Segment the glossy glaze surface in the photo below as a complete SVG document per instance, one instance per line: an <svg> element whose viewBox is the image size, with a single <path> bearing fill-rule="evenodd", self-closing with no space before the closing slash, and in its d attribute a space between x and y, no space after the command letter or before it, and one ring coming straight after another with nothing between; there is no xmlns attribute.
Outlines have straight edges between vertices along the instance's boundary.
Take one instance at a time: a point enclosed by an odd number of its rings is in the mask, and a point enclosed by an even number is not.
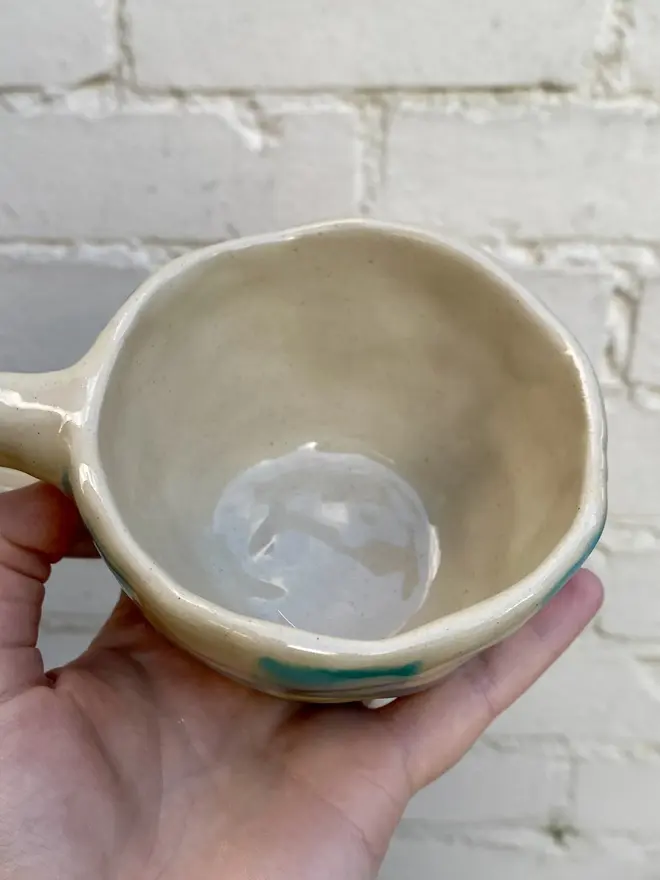
<svg viewBox="0 0 660 880"><path fill-rule="evenodd" d="M316 443L308 443L283 455L261 461L238 474L223 488L209 527L200 529L199 553L210 574L205 597L237 612L321 634L362 639L382 638L399 632L422 606L437 575L441 555L436 528L429 521L419 495L388 466L362 454L323 451Z"/></svg>

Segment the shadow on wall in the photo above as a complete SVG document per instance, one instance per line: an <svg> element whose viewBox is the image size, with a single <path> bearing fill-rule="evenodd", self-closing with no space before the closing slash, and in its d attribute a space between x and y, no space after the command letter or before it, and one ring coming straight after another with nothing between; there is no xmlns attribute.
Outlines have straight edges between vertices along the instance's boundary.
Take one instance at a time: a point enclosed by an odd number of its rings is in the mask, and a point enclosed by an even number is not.
<svg viewBox="0 0 660 880"><path fill-rule="evenodd" d="M0 371L35 372L61 369L74 363L83 356L114 314L147 275L147 271L136 267L119 267L63 261L43 263L0 257Z"/></svg>

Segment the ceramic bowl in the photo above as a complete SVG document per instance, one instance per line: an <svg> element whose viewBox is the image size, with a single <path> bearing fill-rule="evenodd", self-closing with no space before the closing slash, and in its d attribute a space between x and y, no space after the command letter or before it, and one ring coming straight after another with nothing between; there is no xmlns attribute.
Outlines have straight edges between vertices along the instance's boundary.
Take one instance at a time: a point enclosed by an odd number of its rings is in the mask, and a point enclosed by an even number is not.
<svg viewBox="0 0 660 880"><path fill-rule="evenodd" d="M187 254L151 276L127 302L82 361L61 373L0 376L0 464L56 484L74 497L104 560L153 625L175 643L226 676L272 694L316 703L396 697L426 688L473 655L514 632L542 606L584 562L600 537L606 513L606 433L602 401L592 367L573 337L546 308L480 253L420 231L365 221L343 221L225 243Z"/></svg>

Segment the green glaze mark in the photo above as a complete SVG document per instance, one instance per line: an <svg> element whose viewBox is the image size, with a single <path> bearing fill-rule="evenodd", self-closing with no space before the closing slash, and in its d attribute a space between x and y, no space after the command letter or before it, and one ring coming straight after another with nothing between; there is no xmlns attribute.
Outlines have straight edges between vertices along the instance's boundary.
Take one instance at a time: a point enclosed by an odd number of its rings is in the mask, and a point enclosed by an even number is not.
<svg viewBox="0 0 660 880"><path fill-rule="evenodd" d="M61 481L61 489L64 494L70 497L73 497L73 492L70 478L68 470L65 469L62 474Z"/></svg>
<svg viewBox="0 0 660 880"><path fill-rule="evenodd" d="M137 602L137 597L133 589L125 578L110 560L100 544L96 536L86 523L87 529L98 552L108 568L120 585L125 594L129 596L133 601Z"/></svg>
<svg viewBox="0 0 660 880"><path fill-rule="evenodd" d="M588 548L579 560L558 583L545 598L542 604L544 606L556 595L560 592L560 591L581 568L593 552L599 542L604 530L605 524L604 520L602 525Z"/></svg>
<svg viewBox="0 0 660 880"><path fill-rule="evenodd" d="M269 657L262 657L259 662L259 669L271 679L275 681L281 686L293 689L314 689L332 687L339 687L346 683L358 681L365 682L374 679L397 679L410 677L419 673L422 668L421 662L413 662L399 666L391 667L376 667L359 670L345 669L320 669L313 667L284 663Z"/></svg>
<svg viewBox="0 0 660 880"><path fill-rule="evenodd" d="M136 601L136 594L126 580L109 560L105 554L96 545L100 555L109 569L120 585L123 591L134 601Z"/></svg>

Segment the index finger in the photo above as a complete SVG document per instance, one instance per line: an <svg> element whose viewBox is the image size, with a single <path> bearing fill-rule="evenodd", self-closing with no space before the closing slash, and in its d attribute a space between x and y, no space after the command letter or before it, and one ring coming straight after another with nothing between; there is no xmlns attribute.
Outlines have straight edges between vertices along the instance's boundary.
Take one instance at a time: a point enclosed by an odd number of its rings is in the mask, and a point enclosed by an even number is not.
<svg viewBox="0 0 660 880"><path fill-rule="evenodd" d="M71 500L67 498L64 507L69 507L69 520L67 534L62 551L62 557L77 558L98 558L98 552L88 532L75 509L75 505L67 504ZM5 468L0 468L0 498L5 493L25 489L29 487L39 485L33 478L23 473ZM61 494L50 486L47 491L54 491Z"/></svg>

